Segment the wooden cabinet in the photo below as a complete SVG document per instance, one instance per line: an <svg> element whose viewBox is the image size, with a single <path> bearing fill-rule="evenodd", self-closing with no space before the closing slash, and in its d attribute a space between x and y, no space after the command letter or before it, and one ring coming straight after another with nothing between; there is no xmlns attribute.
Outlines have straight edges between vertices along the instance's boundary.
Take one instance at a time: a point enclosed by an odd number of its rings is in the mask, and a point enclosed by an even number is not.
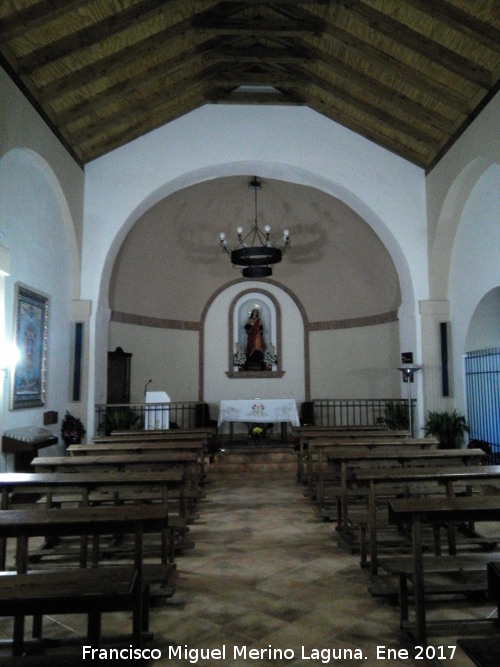
<svg viewBox="0 0 500 667"><path fill-rule="evenodd" d="M121 347L117 347L114 351L108 351L108 357L107 380L107 404L126 404L130 403L130 384L131 362L132 353L125 353Z"/></svg>

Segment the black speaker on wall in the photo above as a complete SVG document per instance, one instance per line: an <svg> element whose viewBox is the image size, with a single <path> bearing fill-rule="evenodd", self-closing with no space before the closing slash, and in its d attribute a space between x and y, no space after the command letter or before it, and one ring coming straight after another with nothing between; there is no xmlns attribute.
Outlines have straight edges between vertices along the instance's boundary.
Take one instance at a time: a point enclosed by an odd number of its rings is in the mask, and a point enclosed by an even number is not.
<svg viewBox="0 0 500 667"><path fill-rule="evenodd" d="M440 341L441 359L442 393L443 397L449 397L450 393L449 388L449 380L448 357L448 347L449 323L445 322L440 322Z"/></svg>

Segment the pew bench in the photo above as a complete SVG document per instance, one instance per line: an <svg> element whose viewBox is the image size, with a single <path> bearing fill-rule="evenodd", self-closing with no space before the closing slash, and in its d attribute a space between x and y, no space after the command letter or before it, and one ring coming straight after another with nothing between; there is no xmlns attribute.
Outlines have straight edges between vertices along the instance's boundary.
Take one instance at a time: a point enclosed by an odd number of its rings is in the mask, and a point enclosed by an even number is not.
<svg viewBox="0 0 500 667"><path fill-rule="evenodd" d="M498 618L500 618L500 614L497 613L497 633L492 636L472 637L458 638L457 643L477 667L497 667L500 654L500 634L498 634ZM488 592L490 600L496 603L498 612L500 612L500 563L492 561L487 564Z"/></svg>
<svg viewBox="0 0 500 667"><path fill-rule="evenodd" d="M312 462L314 445L320 441L324 442L353 444L358 443L363 444L399 440L406 441L410 439L409 431L397 431L388 429L384 427L359 427L307 426L294 429L295 438L299 441L297 457L297 477L299 481L306 481L307 473L306 468L310 468Z"/></svg>
<svg viewBox="0 0 500 667"><path fill-rule="evenodd" d="M472 555L433 556L429 555L422 558L422 570L425 583L425 597L449 595L456 594L465 595L482 593L485 597L488 591L487 572L487 565L493 562L500 565L500 553L476 553ZM409 583L414 582L415 570L414 557L410 556L397 556L379 559L379 565L390 575L397 576L399 580L399 594L400 626L403 630L408 625L409 615ZM432 577L442 575L438 583L432 583Z"/></svg>
<svg viewBox="0 0 500 667"><path fill-rule="evenodd" d="M0 615L4 617L14 617L12 651L13 655L22 655L24 648L24 616L34 616L33 639L41 641L42 636L41 617L46 614L86 614L88 618L87 637L88 643L97 648L101 643L101 613L130 611L133 615L132 632L134 645L141 646L144 625L147 621L146 605L142 606L143 618L139 612L146 596L141 588L140 580L134 566L119 566L96 569L88 569L57 571L38 571L21 574L1 573L0 578Z"/></svg>
<svg viewBox="0 0 500 667"><path fill-rule="evenodd" d="M184 548L191 548L192 544L187 539L186 511L184 507L184 475L182 470L174 468L168 470L153 472L139 472L131 471L114 474L98 472L44 473L0 473L1 509L6 510L12 507L11 496L22 497L23 493L32 493L36 491L43 496L45 506L49 509L57 505L56 499L64 498L72 502L64 503L65 506L76 506L87 507L96 504L88 500L105 492L110 501L103 505L124 505L118 501L123 488L133 491L140 489L147 489L146 494L151 493L153 488L160 501L169 510L169 495L171 491L180 493L178 514L174 515L169 512L169 520L165 535L164 552L169 561L173 564L175 551L179 551L180 545L184 541ZM0 569L5 569L6 543L4 538L0 537ZM32 556L37 561L53 554L48 550L40 550Z"/></svg>
<svg viewBox="0 0 500 667"><path fill-rule="evenodd" d="M442 464L435 466L422 466L398 470L381 468L377 469L359 469L354 471L352 484L369 490L368 511L368 525L365 518L361 525L361 530L369 528L371 573L377 574L378 528L380 522L377 514L377 508L388 499L406 495L414 497L429 497L433 495L442 496L445 492L448 497L460 495L471 495L478 492L482 485L500 478L500 466L458 466ZM485 548L495 547L495 539L486 539L472 530L457 533L458 540L467 546L481 545ZM450 553L453 553L455 536L450 526L448 534Z"/></svg>
<svg viewBox="0 0 500 667"><path fill-rule="evenodd" d="M419 643L425 641L427 631L425 601L425 589L424 580L425 576L422 537L422 524L432 525L437 524L466 524L479 520L483 522L489 521L496 522L500 519L500 498L496 496L477 495L462 497L446 497L438 499L400 499L390 501L388 505L390 523L396 525L410 525L412 537L412 547L413 553L411 574L413 578L415 617L415 623L414 628L407 627ZM495 560L495 556L491 554L476 554L472 557L476 563L482 561L485 570L484 556L489 557L487 562ZM434 632L441 624L434 620L431 628ZM464 556L450 556L456 560ZM456 631L457 621L455 621L454 634Z"/></svg>

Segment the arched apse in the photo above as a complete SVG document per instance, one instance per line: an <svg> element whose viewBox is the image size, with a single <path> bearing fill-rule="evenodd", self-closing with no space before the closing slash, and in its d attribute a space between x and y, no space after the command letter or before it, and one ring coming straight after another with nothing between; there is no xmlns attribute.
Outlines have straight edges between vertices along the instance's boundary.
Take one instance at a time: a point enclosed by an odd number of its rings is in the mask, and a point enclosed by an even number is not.
<svg viewBox="0 0 500 667"><path fill-rule="evenodd" d="M416 314L415 295L419 288L415 288L415 281L420 279L412 275L407 258L401 246L387 224L382 221L369 206L360 200L356 195L337 183L333 183L315 174L278 164L274 165L261 162L249 162L214 167L182 175L150 193L130 215L111 242L99 283L99 306L104 309L109 308L108 297L112 271L124 240L139 218L156 204L170 195L190 186L228 176L246 176L255 174L264 179L277 179L292 184L307 186L331 196L344 204L360 217L366 224L370 226L387 250L394 264L398 276L401 293L402 310L408 310L412 317ZM217 254L218 233L215 238L211 238L201 247ZM414 333L407 336L413 340L403 341L403 345L415 345ZM192 240L194 248L197 239L188 239L188 243Z"/></svg>
<svg viewBox="0 0 500 667"><path fill-rule="evenodd" d="M409 262L398 240L391 230L366 203L362 202L357 196L338 183L333 183L318 175L281 164L273 164L255 161L216 166L182 175L150 193L129 216L113 239L106 257L104 269L100 278L97 318L100 327L106 323L110 313L110 306L108 298L113 270L125 239L140 218L167 197L193 185L208 183L218 178L239 176L243 178L256 174L263 180L275 178L292 186L296 185L312 188L322 194L337 199L343 207L347 207L375 233L378 242L385 248L395 268L400 291L399 319L400 323L400 348L418 350L418 334L416 326L416 293L422 293L423 286L419 285L415 286L415 281L426 282L421 278L413 277ZM94 369L102 368L105 363L106 342L104 334L96 332ZM217 247L219 228L211 239L204 239L206 245L214 255L217 262L224 262ZM96 397L105 395L104 389L96 387ZM231 224L226 223L226 231L230 232ZM96 384L100 375L96 372ZM186 234L189 243L190 235Z"/></svg>
<svg viewBox="0 0 500 667"><path fill-rule="evenodd" d="M456 383L456 401L459 408L464 408L464 396L462 355L467 351L467 338L472 335L471 325L478 306L489 293L496 294L496 290L500 285L500 226L497 222L500 218L500 164L493 164L483 173L472 189L463 210L453 243L449 276L449 294L454 374L459 379Z"/></svg>

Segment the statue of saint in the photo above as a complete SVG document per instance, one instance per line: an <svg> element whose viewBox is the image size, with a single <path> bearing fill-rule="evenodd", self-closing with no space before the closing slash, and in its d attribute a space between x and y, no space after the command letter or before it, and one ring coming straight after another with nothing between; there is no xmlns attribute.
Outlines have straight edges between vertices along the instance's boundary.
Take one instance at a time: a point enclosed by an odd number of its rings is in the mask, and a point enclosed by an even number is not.
<svg viewBox="0 0 500 667"><path fill-rule="evenodd" d="M251 312L249 317L244 327L247 334L246 369L249 370L265 370L264 357L266 347L265 346L263 331L263 326L259 311L256 307Z"/></svg>

